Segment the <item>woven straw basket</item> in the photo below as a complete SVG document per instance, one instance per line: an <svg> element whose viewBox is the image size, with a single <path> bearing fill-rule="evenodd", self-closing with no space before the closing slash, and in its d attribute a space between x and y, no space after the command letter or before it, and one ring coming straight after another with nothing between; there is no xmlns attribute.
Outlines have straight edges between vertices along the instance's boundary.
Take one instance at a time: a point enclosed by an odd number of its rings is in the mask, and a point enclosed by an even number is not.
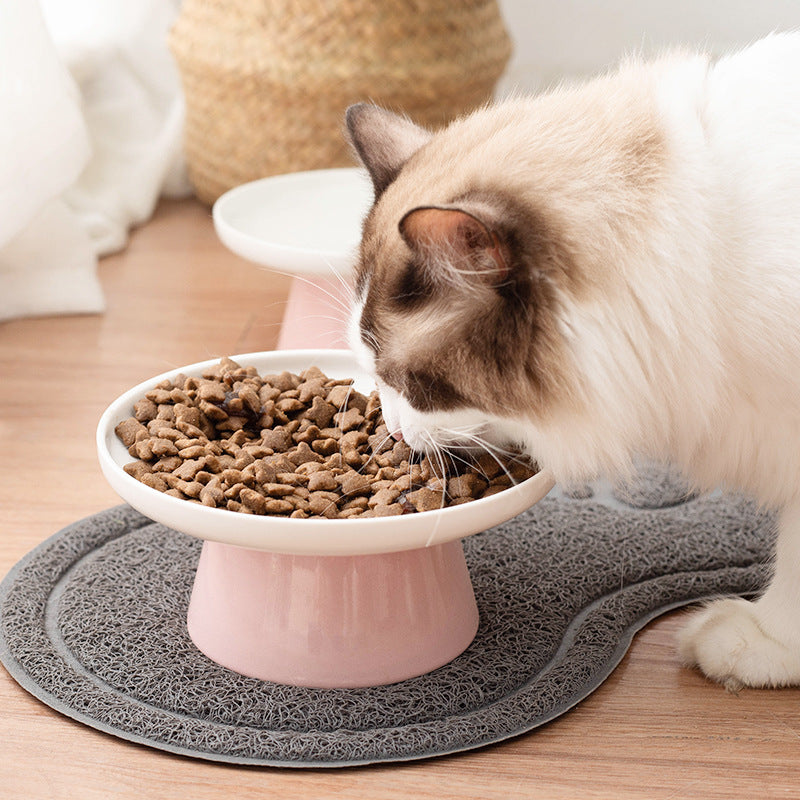
<svg viewBox="0 0 800 800"><path fill-rule="evenodd" d="M487 101L510 56L511 45L495 0L186 0L169 38L181 74L187 106L185 145L190 177L200 199L210 203L232 186L272 174L354 164L343 133L343 113L349 104L367 99L404 113L423 125L435 127Z"/></svg>

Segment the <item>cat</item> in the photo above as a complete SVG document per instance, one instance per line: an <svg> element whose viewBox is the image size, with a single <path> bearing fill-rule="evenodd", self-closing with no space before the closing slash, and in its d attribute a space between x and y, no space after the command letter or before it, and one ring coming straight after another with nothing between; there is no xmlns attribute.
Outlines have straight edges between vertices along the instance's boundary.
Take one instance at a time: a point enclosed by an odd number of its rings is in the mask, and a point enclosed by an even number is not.
<svg viewBox="0 0 800 800"><path fill-rule="evenodd" d="M774 578L758 600L720 599L693 613L678 642L683 660L729 688L800 685L800 80L800 33L774 34L720 60L682 49L645 62L632 57L607 74L531 98L515 97L484 107L434 133L373 104L358 103L346 112L346 128L356 154L372 178L375 200L365 219L355 275L355 303L348 330L351 347L376 378L388 426L417 450L485 441L489 447L517 444L562 483L573 484L601 475L625 477L641 453L680 467L698 490L724 486L750 493L765 505L781 507Z"/></svg>

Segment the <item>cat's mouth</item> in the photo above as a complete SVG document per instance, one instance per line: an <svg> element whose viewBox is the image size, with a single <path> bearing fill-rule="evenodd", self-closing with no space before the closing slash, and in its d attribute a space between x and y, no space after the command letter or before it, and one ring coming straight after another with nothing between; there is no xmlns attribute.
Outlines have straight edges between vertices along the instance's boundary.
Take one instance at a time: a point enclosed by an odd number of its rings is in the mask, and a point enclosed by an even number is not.
<svg viewBox="0 0 800 800"><path fill-rule="evenodd" d="M377 379L383 417L388 434L398 441L402 441L414 452L424 456L460 458L460 453L471 458L485 453L499 456L518 455L520 451L519 445L508 426L499 425L477 408L467 408L450 411L421 411L413 407L401 392Z"/></svg>
<svg viewBox="0 0 800 800"><path fill-rule="evenodd" d="M398 441L404 441L413 451L425 454L432 454L438 452L451 452L478 453L495 449L504 445L493 433L490 426L486 424L472 425L465 429L436 425L421 425L406 423L393 428L389 425L389 433Z"/></svg>

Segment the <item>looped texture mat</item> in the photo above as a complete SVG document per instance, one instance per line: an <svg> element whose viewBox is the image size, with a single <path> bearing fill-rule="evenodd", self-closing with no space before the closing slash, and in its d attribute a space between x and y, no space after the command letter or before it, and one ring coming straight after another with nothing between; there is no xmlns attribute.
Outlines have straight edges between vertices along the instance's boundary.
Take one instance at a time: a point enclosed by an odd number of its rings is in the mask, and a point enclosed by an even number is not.
<svg viewBox="0 0 800 800"><path fill-rule="evenodd" d="M774 519L743 498L717 494L688 499L673 479L651 475L623 492L584 487L568 496L549 497L510 522L463 541L482 621L472 646L448 665L421 677L385 687L326 691L279 685L241 676L216 664L196 650L187 633L185 618L201 542L152 522L126 506L115 507L71 525L36 548L15 567L0 586L0 659L19 684L51 707L86 724L128 740L185 755L232 763L301 767L340 766L424 758L478 747L529 731L563 713L596 689L621 660L635 632L659 613L695 600L724 593L752 594L766 584Z"/></svg>
<svg viewBox="0 0 800 800"><path fill-rule="evenodd" d="M406 114L420 124L436 127L490 100L493 89L511 54L511 43L495 0L418 0L412 4L383 0L218 0L185 0L170 37L170 46L180 70L186 102L185 146L189 175L199 198L210 204L228 188L259 178L285 172L350 165L354 163L343 133L344 111L349 104L369 100Z"/></svg>

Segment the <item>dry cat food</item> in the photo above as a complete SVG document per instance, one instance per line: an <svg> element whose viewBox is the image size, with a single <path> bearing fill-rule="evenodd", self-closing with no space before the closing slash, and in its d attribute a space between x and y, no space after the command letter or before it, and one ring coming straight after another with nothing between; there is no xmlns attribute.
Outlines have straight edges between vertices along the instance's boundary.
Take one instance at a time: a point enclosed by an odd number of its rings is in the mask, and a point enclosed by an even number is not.
<svg viewBox="0 0 800 800"><path fill-rule="evenodd" d="M438 509L494 494L536 473L529 461L515 458L501 462L487 452L473 458L448 459L446 468L436 465L436 460L414 453L405 442L392 439L382 418L377 392L365 396L354 389L350 380L331 379L315 366L295 375L289 372L260 376L255 367L244 367L226 357L197 377L180 376L157 385L134 405L134 415L116 425L115 432L135 460L124 467L126 472L152 488L189 501L245 513L307 518L340 518L386 516Z"/></svg>

